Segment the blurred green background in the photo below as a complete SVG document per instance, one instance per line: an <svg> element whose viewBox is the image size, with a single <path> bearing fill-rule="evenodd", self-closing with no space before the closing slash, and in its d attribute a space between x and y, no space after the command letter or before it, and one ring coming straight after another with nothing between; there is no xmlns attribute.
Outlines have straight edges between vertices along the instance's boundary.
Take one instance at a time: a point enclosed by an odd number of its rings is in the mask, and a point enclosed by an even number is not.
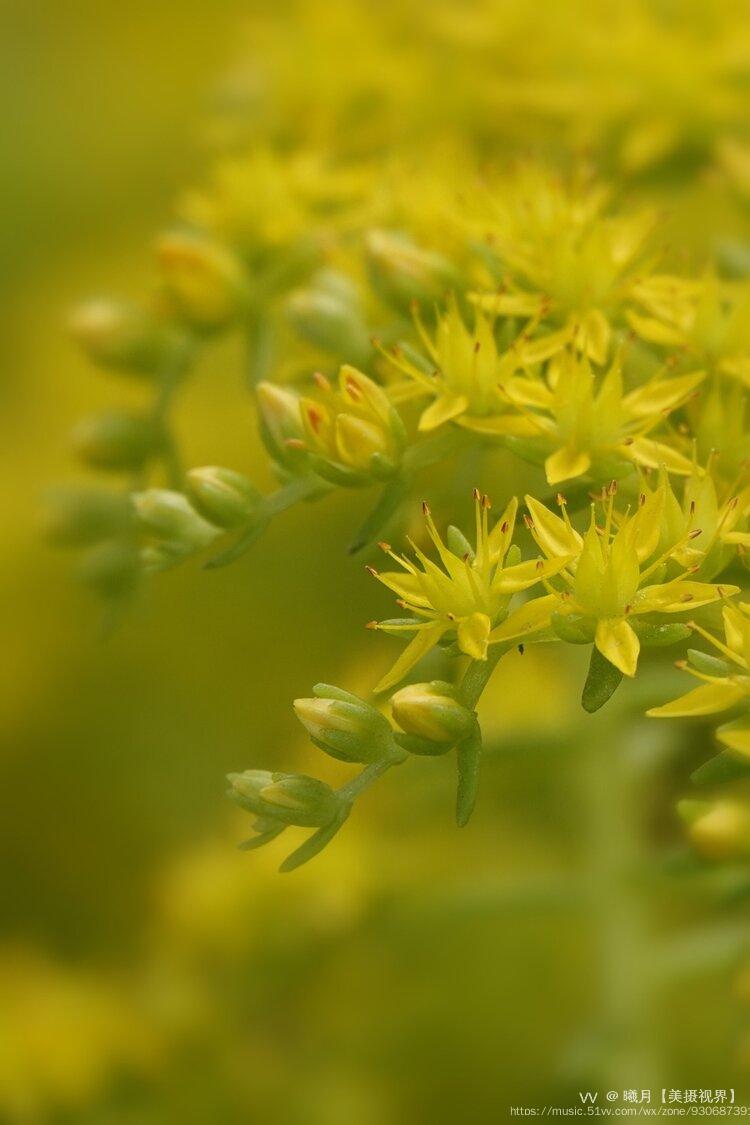
<svg viewBox="0 0 750 1125"><path fill-rule="evenodd" d="M453 777L449 760L419 761L384 783L321 858L291 877L278 877L279 848L248 856L235 850L244 828L223 797L223 773L262 763L309 770L315 754L300 737L289 703L321 678L366 693L394 650L358 628L389 605L341 548L358 516L358 496L293 511L235 567L205 575L192 565L156 579L121 629L103 642L93 603L39 536L39 503L49 482L74 476L66 436L79 416L111 402L114 387L80 358L62 327L66 309L89 291L138 292L155 230L169 219L175 195L204 168L202 119L208 94L236 53L247 4L197 1L61 3L5 3L0 51L3 376L1 390L3 546L0 561L5 629L1 759L0 1121L100 1123L273 1122L307 1125L506 1120L509 1104L575 1104L580 1089L694 1087L746 1087L746 923L728 904L739 874L689 866L672 805L706 747L704 732L654 729L630 714L667 691L662 680L623 689L605 715L581 722L577 702L582 669L543 652L505 660L484 708L492 735L480 805L471 827L459 834L452 825ZM181 404L177 424L188 464L230 463L271 484L240 377L238 343L230 339L210 353ZM708 175L694 179L690 205L674 203L686 242L711 243L696 215L721 234L727 203Z"/></svg>

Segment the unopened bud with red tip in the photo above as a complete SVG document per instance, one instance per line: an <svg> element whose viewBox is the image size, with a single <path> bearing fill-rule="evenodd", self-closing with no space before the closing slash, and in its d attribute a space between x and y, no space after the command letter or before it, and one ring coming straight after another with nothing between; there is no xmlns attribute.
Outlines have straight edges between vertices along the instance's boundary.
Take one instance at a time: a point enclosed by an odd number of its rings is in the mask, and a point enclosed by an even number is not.
<svg viewBox="0 0 750 1125"><path fill-rule="evenodd" d="M241 773L228 774L230 785L228 796L243 808L259 817L268 818L290 825L305 827L319 827L329 824L341 809L342 801L336 792L324 782L309 776L256 770L247 770Z"/></svg>
<svg viewBox="0 0 750 1125"><path fill-rule="evenodd" d="M215 466L207 466L190 470L187 474L187 489L189 497L199 514L218 527L229 529L249 524L260 512L263 501L262 495L246 477L231 469Z"/></svg>
<svg viewBox="0 0 750 1125"><path fill-rule="evenodd" d="M211 331L223 328L237 318L248 304L249 296L248 278L242 262L229 248L203 235L190 232L176 232L162 236L157 245L157 259L162 278L165 299L176 315L198 330Z"/></svg>
<svg viewBox="0 0 750 1125"><path fill-rule="evenodd" d="M114 299L97 298L84 303L73 311L69 319L71 333L94 363L111 370L142 376L153 376L163 372L168 364L176 358L185 343L182 334L175 328L159 321L153 314L133 303Z"/></svg>
<svg viewBox="0 0 750 1125"><path fill-rule="evenodd" d="M405 733L433 742L452 744L462 741L476 728L476 715L459 700L457 689L443 680L408 685L394 694L391 700L392 710L394 719Z"/></svg>
<svg viewBox="0 0 750 1125"><path fill-rule="evenodd" d="M288 388L264 381L257 384L256 391L259 418L260 434L265 446L274 461L285 468L292 470L302 468L306 460L306 455L299 395Z"/></svg>
<svg viewBox="0 0 750 1125"><path fill-rule="evenodd" d="M325 684L319 684L314 688L315 698L301 698L294 701L294 708L298 718L308 732L315 745L340 761L367 763L382 758L389 748L391 736L391 727L385 717L376 709L356 696Z"/></svg>

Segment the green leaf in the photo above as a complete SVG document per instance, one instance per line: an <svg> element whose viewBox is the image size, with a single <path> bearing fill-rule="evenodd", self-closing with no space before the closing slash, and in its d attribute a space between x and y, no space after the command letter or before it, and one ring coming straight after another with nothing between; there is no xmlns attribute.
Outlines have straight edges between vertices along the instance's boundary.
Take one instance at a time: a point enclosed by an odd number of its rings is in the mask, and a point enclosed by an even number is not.
<svg viewBox="0 0 750 1125"><path fill-rule="evenodd" d="M587 712L592 713L598 710L611 698L623 679L623 673L612 665L599 651L595 646L592 650L588 674L584 686L581 699L582 706Z"/></svg>
<svg viewBox="0 0 750 1125"><path fill-rule="evenodd" d="M470 818L474 808L477 795L482 747L481 734L477 726L476 732L457 747L458 785L457 789L456 820L459 827L465 826Z"/></svg>

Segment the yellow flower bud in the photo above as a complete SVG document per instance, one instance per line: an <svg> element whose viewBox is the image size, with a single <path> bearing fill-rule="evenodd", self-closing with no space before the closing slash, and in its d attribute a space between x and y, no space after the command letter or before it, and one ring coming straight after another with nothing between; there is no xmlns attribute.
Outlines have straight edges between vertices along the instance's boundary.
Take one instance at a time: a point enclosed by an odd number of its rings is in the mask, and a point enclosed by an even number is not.
<svg viewBox="0 0 750 1125"><path fill-rule="evenodd" d="M452 685L439 681L409 685L394 694L391 701L394 719L405 733L424 739L441 743L454 743L466 737L475 726L475 715L460 702Z"/></svg>
<svg viewBox="0 0 750 1125"><path fill-rule="evenodd" d="M176 233L163 236L157 245L157 258L167 299L177 314L197 329L210 331L225 327L241 313L248 300L248 280L242 263L229 249L203 236L187 233Z"/></svg>

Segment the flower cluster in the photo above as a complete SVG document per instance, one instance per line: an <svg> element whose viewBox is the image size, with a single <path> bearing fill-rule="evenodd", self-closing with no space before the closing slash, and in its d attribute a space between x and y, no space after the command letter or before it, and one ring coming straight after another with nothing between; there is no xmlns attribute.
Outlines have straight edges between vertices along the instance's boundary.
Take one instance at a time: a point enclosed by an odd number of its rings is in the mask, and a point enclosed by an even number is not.
<svg viewBox="0 0 750 1125"><path fill-rule="evenodd" d="M155 241L154 280L141 301L96 298L73 313L72 332L95 367L133 380L130 405L81 421L72 439L84 472L109 479L56 492L49 506L49 538L79 552L79 576L102 597L114 623L147 576L194 558L213 568L238 559L286 509L347 488L368 499L349 551L385 550L395 568L371 573L397 596L401 617L371 623L372 629L407 642L375 690L387 695L393 718L347 693L317 695L296 708L315 744L341 760L361 763L365 779L336 790L310 778L252 770L232 776L232 795L255 817L259 843L297 826L315 829L306 858L342 826L360 789L409 754L457 752L460 823L473 808L481 740L475 706L494 665L509 648L533 642L591 647L582 705L592 711L637 672L642 649L683 642L695 629L708 637L719 603L732 627L730 666L746 658L736 644L750 515L746 413L750 382L748 264L721 260L693 269L687 256L662 244L665 224L654 193L639 189L631 206L580 159L559 159L559 145L586 141L618 187L657 171L667 155L700 160L741 193L747 145L743 93L732 81L744 57L730 49L726 18L658 28L668 48L668 72L638 86L662 107L658 121L644 114L644 104L599 88L598 117L585 138L561 126L555 99L571 107L598 87L589 65L596 54L586 35L574 43L585 85L570 78L568 20L542 68L550 100L529 97L529 87L473 49L459 52L461 101L445 106L445 132L420 145L414 139L445 80L402 33L414 13L355 14L368 49L321 71L337 22L302 2L297 16L321 51L297 60L273 38L273 21L257 29L271 74L284 75L280 87L262 91L254 78L252 113L223 113L212 123L225 148L207 178L180 198L176 222ZM261 490L249 463L189 466L178 444L174 422L185 387L205 355L230 336L244 349L244 375L274 486ZM425 532L393 550L419 496L432 494L433 482L470 469L477 482L474 535L450 526L442 533L424 504ZM611 28L610 74L626 77L658 20L637 6ZM478 12L477 42L491 45L496 62L533 27L533 14L514 2L513 34L499 36L493 20ZM518 150L542 137L552 158L487 165L488 138L504 138L508 155ZM713 700L738 702L742 674L710 671L691 656L690 669L715 679ZM437 42L457 32L447 11L426 16ZM384 41L398 26L403 55L383 72ZM307 82L324 92L325 114L313 116ZM585 0L579 26L601 26ZM519 526L516 495L527 495ZM485 490L499 500L496 520ZM386 137L393 159L381 159Z"/></svg>

